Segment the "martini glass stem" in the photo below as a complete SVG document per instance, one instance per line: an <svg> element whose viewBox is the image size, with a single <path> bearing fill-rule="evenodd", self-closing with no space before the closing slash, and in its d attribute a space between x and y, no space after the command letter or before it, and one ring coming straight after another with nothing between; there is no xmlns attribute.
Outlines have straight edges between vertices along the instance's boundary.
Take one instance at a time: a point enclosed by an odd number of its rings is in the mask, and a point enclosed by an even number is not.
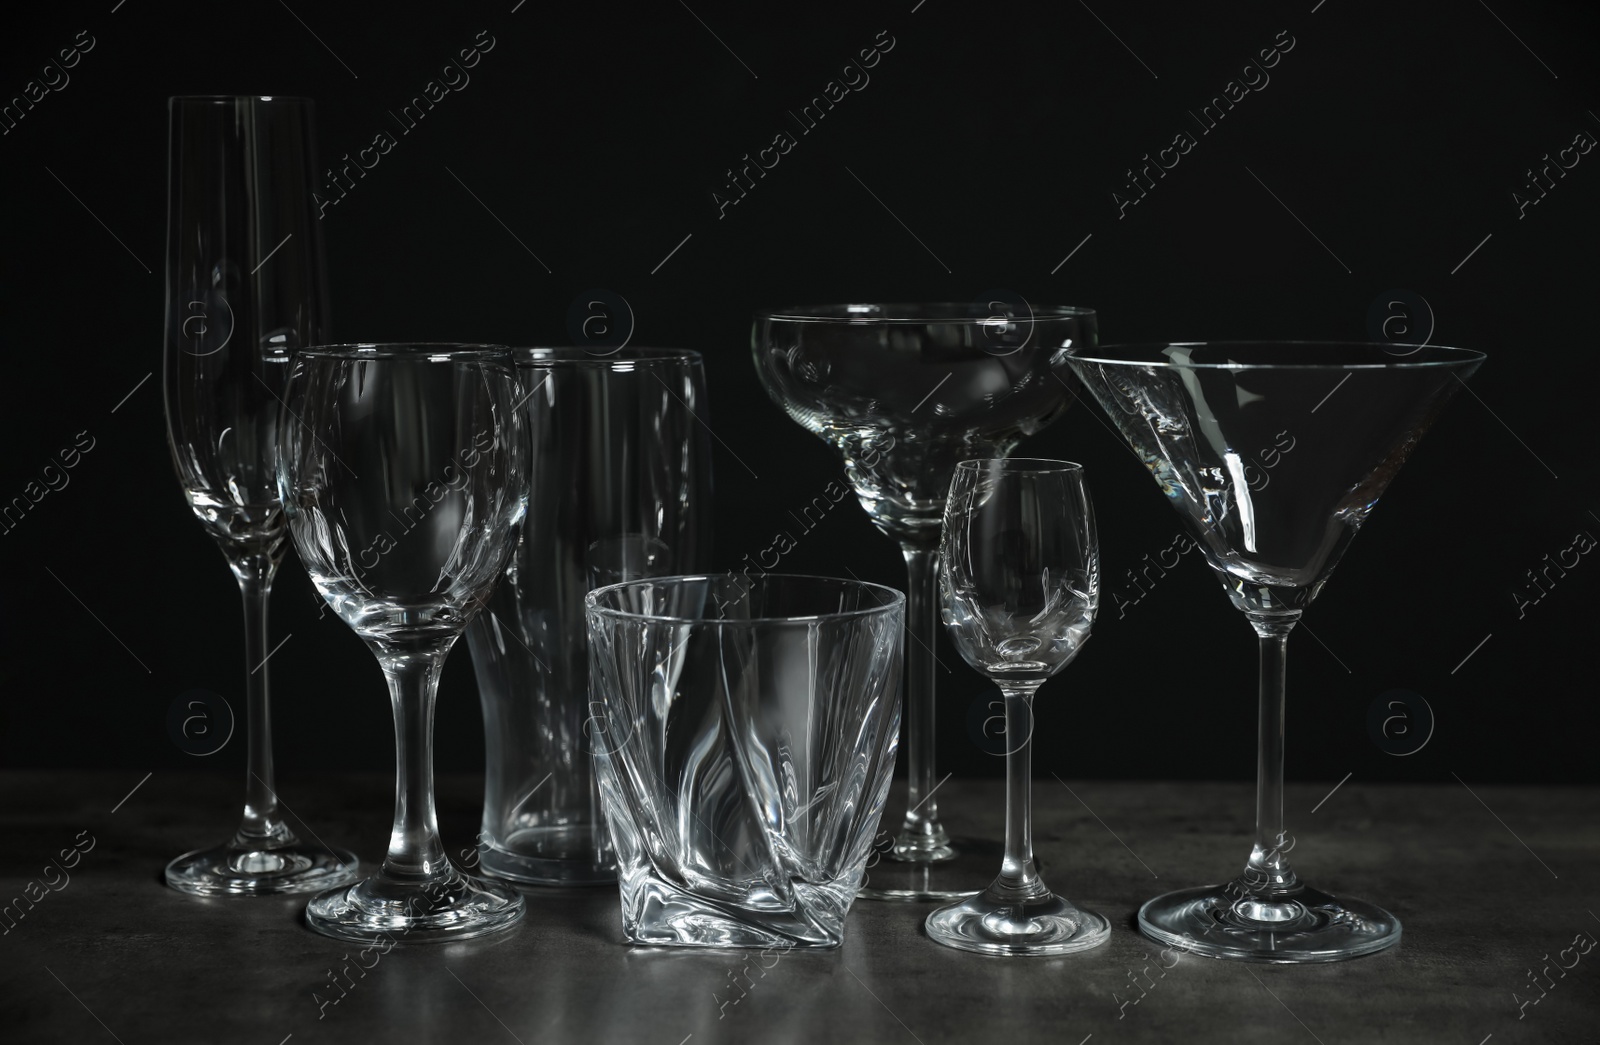
<svg viewBox="0 0 1600 1045"><path fill-rule="evenodd" d="M1003 696L1007 747L1006 762L1006 826L1004 860L1001 874L987 890L989 898L1001 903L1019 904L1039 901L1051 895L1037 872L1031 839L1031 757L1032 701L1040 683L1022 684L1000 683Z"/></svg>
<svg viewBox="0 0 1600 1045"><path fill-rule="evenodd" d="M235 838L235 845L255 849L287 845L297 841L287 824L280 819L275 784L268 673L269 646L268 613L271 589L279 560L273 552L249 551L230 558L230 565L239 583L245 614L247 681L247 763L246 800L242 821Z"/></svg>
<svg viewBox="0 0 1600 1045"><path fill-rule="evenodd" d="M896 859L928 862L952 858L948 835L939 821L933 793L936 787L934 760L936 746L935 709L934 645L940 624L936 593L937 549L908 546L902 548L908 571L906 623L910 640L905 655L904 702L908 786L907 813L892 854Z"/></svg>
<svg viewBox="0 0 1600 1045"><path fill-rule="evenodd" d="M1296 893L1301 885L1286 856L1294 843L1284 829L1283 810L1287 638L1299 618L1298 612L1292 616L1251 616L1251 621L1259 640L1259 718L1256 838L1241 884L1249 897L1271 899Z"/></svg>

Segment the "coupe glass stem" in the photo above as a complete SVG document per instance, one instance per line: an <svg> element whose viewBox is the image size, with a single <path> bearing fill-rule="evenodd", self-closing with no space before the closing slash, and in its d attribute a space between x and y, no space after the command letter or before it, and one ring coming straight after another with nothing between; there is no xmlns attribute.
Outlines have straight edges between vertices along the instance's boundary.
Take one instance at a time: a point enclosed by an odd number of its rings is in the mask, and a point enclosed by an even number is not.
<svg viewBox="0 0 1600 1045"><path fill-rule="evenodd" d="M389 684L395 722L397 771L395 816L388 851L382 866L382 876L398 881L413 882L435 878L451 868L439 837L434 801L433 750L433 717L440 671L450 644L433 641L413 647L389 647L378 655Z"/></svg>
<svg viewBox="0 0 1600 1045"><path fill-rule="evenodd" d="M268 659L270 654L268 620L271 587L279 562L279 553L254 551L230 557L230 565L240 585L245 617L247 680L247 769L245 810L234 844L250 848L267 848L295 843L296 837L279 817L274 773Z"/></svg>
<svg viewBox="0 0 1600 1045"><path fill-rule="evenodd" d="M1032 705L1034 694L1042 683L1016 684L999 683L1004 699L1007 752L1006 759L1006 826L1004 859L1001 873L987 891L990 898L1000 903L1025 903L1049 898L1050 891L1037 873L1032 846L1031 829L1031 753Z"/></svg>
<svg viewBox="0 0 1600 1045"><path fill-rule="evenodd" d="M1251 897L1266 898L1284 896L1298 891L1301 885L1286 856L1293 843L1284 830L1283 803L1287 637L1299 619L1298 612L1292 616L1251 616L1251 622L1259 638L1259 718L1256 829L1255 843L1241 884Z"/></svg>
<svg viewBox="0 0 1600 1045"><path fill-rule="evenodd" d="M936 593L937 549L904 545L903 551L908 573L906 623L911 641L905 653L904 698L908 782L907 813L892 855L905 861L948 859L948 834L939 822L935 798L935 709L934 646L940 625Z"/></svg>

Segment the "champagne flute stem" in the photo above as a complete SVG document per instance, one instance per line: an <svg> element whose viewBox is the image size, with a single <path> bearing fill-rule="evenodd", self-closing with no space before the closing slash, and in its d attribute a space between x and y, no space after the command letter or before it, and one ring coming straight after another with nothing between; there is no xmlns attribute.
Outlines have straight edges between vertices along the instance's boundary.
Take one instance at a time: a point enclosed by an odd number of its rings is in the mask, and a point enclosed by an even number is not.
<svg viewBox="0 0 1600 1045"><path fill-rule="evenodd" d="M1299 619L1297 613L1292 617L1251 617L1259 642L1259 680L1258 769L1255 843L1243 878L1248 894L1255 897L1269 897L1297 890L1299 882L1285 855L1294 844L1284 830L1283 811L1287 637Z"/></svg>
<svg viewBox="0 0 1600 1045"><path fill-rule="evenodd" d="M989 899L1002 903L1024 903L1050 897L1050 891L1037 873L1032 846L1031 829L1031 755L1032 701L1040 683L1018 684L999 683L1004 697L1006 754L1006 826L1004 859L1001 873L988 890Z"/></svg>
<svg viewBox="0 0 1600 1045"><path fill-rule="evenodd" d="M268 618L271 588L279 561L272 554L248 553L229 561L241 589L245 621L247 683L247 769L245 810L235 843L255 849L290 844L297 839L279 816L275 782L268 663L270 656Z"/></svg>
<svg viewBox="0 0 1600 1045"><path fill-rule="evenodd" d="M903 551L908 573L907 596L908 641L905 658L904 693L905 734L908 782L907 813L893 855L909 860L949 858L948 835L938 819L937 806L933 793L936 787L934 760L936 747L935 710L934 645L940 625L938 607L935 595L937 552L934 548L904 546Z"/></svg>
<svg viewBox="0 0 1600 1045"><path fill-rule="evenodd" d="M382 866L383 877L412 882L434 879L449 872L450 865L439 837L434 801L433 748L433 721L439 674L450 644L432 640L403 648L390 647L378 655L390 687L395 722L397 771L395 816L388 851Z"/></svg>

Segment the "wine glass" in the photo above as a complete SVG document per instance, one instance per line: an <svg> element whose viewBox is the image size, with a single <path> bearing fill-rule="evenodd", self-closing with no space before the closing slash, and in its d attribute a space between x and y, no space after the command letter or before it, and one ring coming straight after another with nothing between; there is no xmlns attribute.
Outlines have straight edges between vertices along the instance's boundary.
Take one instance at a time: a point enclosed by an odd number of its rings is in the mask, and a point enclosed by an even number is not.
<svg viewBox="0 0 1600 1045"><path fill-rule="evenodd" d="M1286 856L1295 843L1283 827L1285 664L1288 635L1315 597L1387 486L1443 407L1485 358L1478 352L1449 347L1354 343L1219 342L1117 346L1073 352L1071 364L1182 516L1236 608L1245 614L1259 639L1259 751L1255 842L1243 873L1225 885L1180 890L1148 901L1139 912L1140 929L1158 941L1215 957L1278 963L1334 961L1374 953L1399 943L1402 926L1392 914L1372 904L1321 892L1302 883Z"/></svg>
<svg viewBox="0 0 1600 1045"><path fill-rule="evenodd" d="M175 468L192 510L222 550L241 588L245 610L248 716L246 798L242 822L229 843L181 855L166 867L167 884L195 895L266 894L318 890L353 880L358 862L349 852L301 842L279 813L272 754L267 621L271 586L285 547L286 529L273 474L277 421L292 352L325 336L326 303L319 223L312 197L315 169L311 100L276 97L175 97L169 100L169 184L163 381L168 437Z"/></svg>
<svg viewBox="0 0 1600 1045"><path fill-rule="evenodd" d="M1088 639L1099 602L1100 574L1095 524L1081 465L1054 459L966 460L956 466L945 509L938 580L943 620L962 658L997 684L1004 698L1007 772L1005 852L1001 871L985 891L931 912L924 925L933 941L953 948L1002 955L1056 955L1096 948L1110 937L1108 920L1051 892L1036 870L1031 838L1031 758L1032 704L1037 690L1072 661Z"/></svg>
<svg viewBox="0 0 1600 1045"><path fill-rule="evenodd" d="M900 545L908 571L904 697L907 808L887 861L876 864L861 896L900 901L956 898L981 889L990 868L986 860L959 852L939 818L936 798L934 650L938 628L936 565L942 511L956 462L972 457L1002 457L1061 414L1071 401L1065 349L1096 343L1097 314L1084 308L1028 306L1025 302L985 302L974 304L852 304L783 309L756 316L752 341L757 370L767 392L798 423L833 446L843 458L847 479L874 524Z"/></svg>
<svg viewBox="0 0 1600 1045"><path fill-rule="evenodd" d="M451 647L486 603L514 545L513 530L525 514L528 453L511 350L492 346L413 344L314 347L297 354L280 429L279 486L293 541L315 586L333 609L372 649L389 683L397 743L396 811L388 852L378 873L355 885L318 894L306 907L310 927L335 938L365 942L387 932L417 943L464 939L507 927L523 915L523 900L510 886L467 877L450 862L440 841L435 815L432 756L433 713L440 671Z"/></svg>

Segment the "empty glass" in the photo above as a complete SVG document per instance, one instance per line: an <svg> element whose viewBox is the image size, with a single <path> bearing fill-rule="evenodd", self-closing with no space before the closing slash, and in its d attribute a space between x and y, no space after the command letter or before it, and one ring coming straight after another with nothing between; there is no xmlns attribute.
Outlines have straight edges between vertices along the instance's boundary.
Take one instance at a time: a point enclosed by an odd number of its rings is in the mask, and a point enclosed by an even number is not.
<svg viewBox="0 0 1600 1045"><path fill-rule="evenodd" d="M169 447L188 502L206 531L216 540L240 586L246 617L247 709L246 799L242 823L229 843L180 855L165 870L171 887L200 895L310 892L352 880L358 863L352 854L299 840L279 811L273 764L269 684L268 608L272 583L285 547L286 527L273 474L278 418L292 352L326 335L326 302L320 231L312 195L316 170L311 100L285 97L176 97L169 100L169 166L163 383Z"/></svg>
<svg viewBox="0 0 1600 1045"><path fill-rule="evenodd" d="M1242 872L1227 884L1183 889L1147 901L1139 912L1140 929L1160 942L1220 958L1282 963L1335 961L1375 953L1400 942L1400 920L1375 904L1319 891L1301 880L1286 855L1295 846L1282 820L1287 637L1313 601L1384 491L1438 414L1485 358L1481 353L1456 348L1378 343L1214 342L1117 346L1072 353L1071 364L1178 511L1236 609L1244 614L1259 639L1259 744L1255 842ZM1408 593L1403 584L1380 594L1385 605L1406 606Z"/></svg>
<svg viewBox="0 0 1600 1045"><path fill-rule="evenodd" d="M594 777L584 598L591 589L631 579L688 573L706 567L710 540L710 440L704 423L706 392L700 354L683 350L623 348L603 355L581 348L515 349L531 449L529 512L520 527L515 553L485 612L466 630L481 695L486 736L485 801L478 855L484 872L523 883L570 884L615 881L615 861Z"/></svg>
<svg viewBox="0 0 1600 1045"><path fill-rule="evenodd" d="M833 446L843 459L846 477L873 523L900 545L908 570L908 626L905 687L907 802L888 859L875 866L862 896L901 901L955 898L981 888L989 866L953 843L938 814L935 765L935 647L938 628L936 560L942 514L954 466L964 458L1005 456L1025 437L1041 430L1070 405L1066 349L1096 343L1097 316L1091 309L984 303L881 304L865 303L783 309L757 315L751 342L761 383L792 419Z"/></svg>
<svg viewBox="0 0 1600 1045"><path fill-rule="evenodd" d="M683 946L832 947L842 942L845 916L858 890L889 786L897 742L904 595L869 583L805 576L728 574L629 581L588 595L592 698L596 701L596 770L618 858L624 932L629 942Z"/></svg>
<svg viewBox="0 0 1600 1045"><path fill-rule="evenodd" d="M307 923L326 935L364 943L386 933L415 943L462 939L507 927L522 915L523 900L511 887L464 876L451 864L439 839L433 795L432 725L439 674L451 646L484 605L503 570L526 505L526 444L517 401L521 398L509 350L482 345L337 345L298 353L280 431L279 483L292 537L312 582L334 610L373 650L389 682L397 746L396 812L387 855L379 872L360 883L320 894L307 905Z"/></svg>
<svg viewBox="0 0 1600 1045"><path fill-rule="evenodd" d="M1014 459L959 462L951 484L944 520L939 579L943 619L963 659L998 685L1004 697L1007 756L1006 841L1002 872L985 891L930 913L924 925L932 940L953 948L1002 955L1054 955L1090 949L1107 941L1111 930L1105 918L1053 894L1036 871L1031 839L1031 746L1033 697L1043 683L1069 664L1087 641L1099 601L1098 541L1081 466L1054 460Z"/></svg>

